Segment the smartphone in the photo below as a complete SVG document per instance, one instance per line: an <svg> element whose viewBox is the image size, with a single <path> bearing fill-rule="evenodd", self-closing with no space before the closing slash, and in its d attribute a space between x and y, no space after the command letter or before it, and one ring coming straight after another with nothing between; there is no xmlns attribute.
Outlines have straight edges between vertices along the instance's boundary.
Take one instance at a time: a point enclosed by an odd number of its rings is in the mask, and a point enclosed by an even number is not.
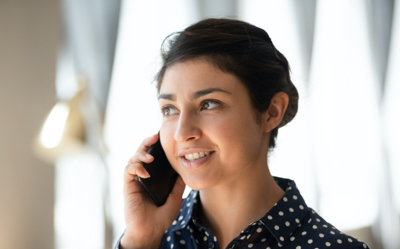
<svg viewBox="0 0 400 249"><path fill-rule="evenodd" d="M148 153L152 155L155 159L150 163L141 163L150 175L150 178L140 178L138 175L138 180L146 190L157 206L161 206L164 205L175 184L178 174L173 168L169 162L161 145L160 135L158 141L149 148Z"/></svg>

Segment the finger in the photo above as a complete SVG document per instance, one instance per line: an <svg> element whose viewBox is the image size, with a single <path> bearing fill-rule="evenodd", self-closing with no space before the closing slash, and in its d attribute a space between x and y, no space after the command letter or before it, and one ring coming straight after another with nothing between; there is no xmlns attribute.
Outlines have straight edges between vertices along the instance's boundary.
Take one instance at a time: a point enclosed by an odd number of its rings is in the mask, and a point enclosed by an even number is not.
<svg viewBox="0 0 400 249"><path fill-rule="evenodd" d="M141 143L140 148L145 150L147 151L151 146L152 145L156 143L159 137L158 138L158 134L155 134L147 138Z"/></svg>
<svg viewBox="0 0 400 249"><path fill-rule="evenodd" d="M168 209L172 208L175 209L179 209L181 205L182 200L182 196L186 185L185 184L181 176L178 176L173 189L164 206Z"/></svg>
<svg viewBox="0 0 400 249"><path fill-rule="evenodd" d="M128 160L128 164L138 163L140 162L138 156L137 158L138 153L142 153L143 152L148 154L147 152L151 146L152 145L156 143L158 139L158 134L154 134L153 136L147 138L142 142L134 156L132 157Z"/></svg>
<svg viewBox="0 0 400 249"><path fill-rule="evenodd" d="M127 183L136 180L136 176L142 177L143 178L147 178L151 176L149 174L145 169L140 163L135 163L137 164L130 164L125 167L124 182Z"/></svg>

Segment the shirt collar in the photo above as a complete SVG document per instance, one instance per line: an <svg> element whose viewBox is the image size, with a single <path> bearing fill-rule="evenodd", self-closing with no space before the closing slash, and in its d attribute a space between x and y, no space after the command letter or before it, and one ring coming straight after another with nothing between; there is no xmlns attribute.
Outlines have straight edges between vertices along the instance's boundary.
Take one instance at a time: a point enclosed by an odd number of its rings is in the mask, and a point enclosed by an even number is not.
<svg viewBox="0 0 400 249"><path fill-rule="evenodd" d="M282 198L268 211L266 215L259 220L270 232L278 242L282 245L289 240L289 238L294 231L299 227L301 222L304 218L308 211L308 207L305 202L298 189L294 181L289 179L274 177L274 178L277 183L285 192Z"/></svg>
<svg viewBox="0 0 400 249"><path fill-rule="evenodd" d="M261 219L255 222L261 222L270 232L278 242L282 245L289 240L290 235L296 230L308 211L308 207L301 195L294 181L289 179L274 177L274 178L277 183L285 192L283 196ZM199 191L192 190L188 196L188 197L183 200L179 214L172 224L170 230L173 232L187 227L189 222L191 221L198 226L203 227L202 225L197 222L198 216ZM247 227L244 232L248 229Z"/></svg>

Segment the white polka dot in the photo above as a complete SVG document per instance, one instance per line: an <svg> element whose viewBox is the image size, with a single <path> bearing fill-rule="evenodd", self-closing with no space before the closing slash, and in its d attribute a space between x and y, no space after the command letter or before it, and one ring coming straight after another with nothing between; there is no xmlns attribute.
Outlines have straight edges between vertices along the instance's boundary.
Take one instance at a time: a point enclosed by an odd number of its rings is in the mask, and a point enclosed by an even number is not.
<svg viewBox="0 0 400 249"><path fill-rule="evenodd" d="M272 249L269 247L265 248L268 249Z"/></svg>
<svg viewBox="0 0 400 249"><path fill-rule="evenodd" d="M317 229L317 226L315 225L312 226L313 229Z"/></svg>
<svg viewBox="0 0 400 249"><path fill-rule="evenodd" d="M286 202L288 201L287 197L283 197L283 201Z"/></svg>
<svg viewBox="0 0 400 249"><path fill-rule="evenodd" d="M172 225L176 225L177 223L177 221L175 219L172 224Z"/></svg>
<svg viewBox="0 0 400 249"><path fill-rule="evenodd" d="M188 231L190 228L190 226L189 226L186 227Z"/></svg>
<svg viewBox="0 0 400 249"><path fill-rule="evenodd" d="M248 240L251 236L251 235L250 233L247 237Z"/></svg>
<svg viewBox="0 0 400 249"><path fill-rule="evenodd" d="M324 234L320 233L319 236L321 238L325 237L324 236Z"/></svg>
<svg viewBox="0 0 400 249"><path fill-rule="evenodd" d="M308 221L309 224L312 220L311 217Z"/></svg>
<svg viewBox="0 0 400 249"><path fill-rule="evenodd" d="M174 246L174 244L171 244L171 248L175 247Z"/></svg>
<svg viewBox="0 0 400 249"><path fill-rule="evenodd" d="M169 235L167 238L167 241L170 241L171 237Z"/></svg>
<svg viewBox="0 0 400 249"><path fill-rule="evenodd" d="M290 213L291 212L294 212L294 209L293 208L289 208Z"/></svg>
<svg viewBox="0 0 400 249"><path fill-rule="evenodd" d="M269 216L267 217L270 221L271 220L273 219L271 215L267 215Z"/></svg>
<svg viewBox="0 0 400 249"><path fill-rule="evenodd" d="M295 195L293 195L293 199L296 200L299 198Z"/></svg>
<svg viewBox="0 0 400 249"><path fill-rule="evenodd" d="M191 228L190 227L190 232L193 233L193 229Z"/></svg>
<svg viewBox="0 0 400 249"><path fill-rule="evenodd" d="M275 230L279 230L279 226L277 225L274 226Z"/></svg>
<svg viewBox="0 0 400 249"><path fill-rule="evenodd" d="M281 236L280 239L282 241L284 241L284 237Z"/></svg>
<svg viewBox="0 0 400 249"><path fill-rule="evenodd" d="M333 235L336 234L332 231L329 232Z"/></svg>
<svg viewBox="0 0 400 249"><path fill-rule="evenodd" d="M300 220L296 218L296 220L295 218L296 223L300 223Z"/></svg>
<svg viewBox="0 0 400 249"><path fill-rule="evenodd" d="M252 226L256 225L256 222L255 222L251 224Z"/></svg>
<svg viewBox="0 0 400 249"><path fill-rule="evenodd" d="M303 207L305 206L301 205L298 207L302 210L305 208Z"/></svg>
<svg viewBox="0 0 400 249"><path fill-rule="evenodd" d="M291 190L292 188L293 187L288 187L287 190Z"/></svg>
<svg viewBox="0 0 400 249"><path fill-rule="evenodd" d="M308 232L304 231L301 233L303 236L307 234L307 233Z"/></svg>
<svg viewBox="0 0 400 249"><path fill-rule="evenodd" d="M216 243L217 239L216 236L214 236L214 240Z"/></svg>
<svg viewBox="0 0 400 249"><path fill-rule="evenodd" d="M184 242L186 241L182 240L181 239L180 244L184 245L186 243Z"/></svg>
<svg viewBox="0 0 400 249"><path fill-rule="evenodd" d="M348 238L349 243L350 242L352 242L354 241L350 238Z"/></svg>
<svg viewBox="0 0 400 249"><path fill-rule="evenodd" d="M323 227L327 228L328 227L325 223L323 226Z"/></svg>
<svg viewBox="0 0 400 249"><path fill-rule="evenodd" d="M286 221L285 224L286 226L290 226L290 222Z"/></svg>
<svg viewBox="0 0 400 249"><path fill-rule="evenodd" d="M337 228L333 227L331 228L335 230Z"/></svg>
<svg viewBox="0 0 400 249"><path fill-rule="evenodd" d="M284 246L280 243L278 243L278 246L280 247Z"/></svg>
<svg viewBox="0 0 400 249"><path fill-rule="evenodd" d="M278 204L276 203L273 205L276 206Z"/></svg>
<svg viewBox="0 0 400 249"><path fill-rule="evenodd" d="M180 224L180 225L184 225L185 223L184 219Z"/></svg>
<svg viewBox="0 0 400 249"><path fill-rule="evenodd" d="M320 222L320 219L317 218L316 221L319 222Z"/></svg>
<svg viewBox="0 0 400 249"><path fill-rule="evenodd" d="M364 246L362 247L367 248L367 245L365 244L362 245Z"/></svg>
<svg viewBox="0 0 400 249"><path fill-rule="evenodd" d="M342 242L342 240L338 239L337 241L340 245Z"/></svg>
<svg viewBox="0 0 400 249"><path fill-rule="evenodd" d="M248 248L252 248L253 246L253 244L251 242L249 245L248 243Z"/></svg>
<svg viewBox="0 0 400 249"><path fill-rule="evenodd" d="M181 235L181 232L180 231L176 231L177 236L178 235Z"/></svg>
<svg viewBox="0 0 400 249"><path fill-rule="evenodd" d="M311 240L310 238L308 241L309 244L312 244L313 242L312 238Z"/></svg>
<svg viewBox="0 0 400 249"><path fill-rule="evenodd" d="M207 231L206 230L205 233L208 237L209 235Z"/></svg>
<svg viewBox="0 0 400 249"><path fill-rule="evenodd" d="M296 249L301 249L301 246L297 246Z"/></svg>
<svg viewBox="0 0 400 249"><path fill-rule="evenodd" d="M199 241L197 239L195 240L198 245L199 243Z"/></svg>
<svg viewBox="0 0 400 249"><path fill-rule="evenodd" d="M331 245L331 243L329 242L327 242L325 243L327 247L330 247Z"/></svg>
<svg viewBox="0 0 400 249"><path fill-rule="evenodd" d="M266 238L264 238L260 240L262 241L260 242L265 242L266 240Z"/></svg>
<svg viewBox="0 0 400 249"><path fill-rule="evenodd" d="M207 241L207 236L204 236L203 239L205 241Z"/></svg>
<svg viewBox="0 0 400 249"><path fill-rule="evenodd" d="M296 240L295 239L295 237L293 236L289 239L292 241Z"/></svg>
<svg viewBox="0 0 400 249"><path fill-rule="evenodd" d="M246 238L246 236L242 236L240 239L242 240Z"/></svg>
<svg viewBox="0 0 400 249"><path fill-rule="evenodd" d="M284 214L281 210L279 213L280 216L283 216Z"/></svg>
<svg viewBox="0 0 400 249"><path fill-rule="evenodd" d="M186 207L187 206L188 208L191 204L192 203L187 203Z"/></svg>
<svg viewBox="0 0 400 249"><path fill-rule="evenodd" d="M259 234L262 230L262 228L258 228L257 231Z"/></svg>

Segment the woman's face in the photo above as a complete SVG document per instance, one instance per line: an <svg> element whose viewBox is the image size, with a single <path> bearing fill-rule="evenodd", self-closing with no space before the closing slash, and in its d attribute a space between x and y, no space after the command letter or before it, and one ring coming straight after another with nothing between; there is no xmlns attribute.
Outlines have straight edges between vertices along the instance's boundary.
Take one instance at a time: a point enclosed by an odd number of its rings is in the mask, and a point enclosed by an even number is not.
<svg viewBox="0 0 400 249"><path fill-rule="evenodd" d="M187 185L193 189L200 190L210 188L219 184L231 182L239 180L244 170L251 170L262 162L266 164L266 152L265 139L269 140L262 126L255 121L255 116L246 87L234 75L223 72L203 59L175 63L166 70L161 86L159 97L159 105L163 115L162 125L160 131L162 145L170 162L176 171L180 174Z"/></svg>

